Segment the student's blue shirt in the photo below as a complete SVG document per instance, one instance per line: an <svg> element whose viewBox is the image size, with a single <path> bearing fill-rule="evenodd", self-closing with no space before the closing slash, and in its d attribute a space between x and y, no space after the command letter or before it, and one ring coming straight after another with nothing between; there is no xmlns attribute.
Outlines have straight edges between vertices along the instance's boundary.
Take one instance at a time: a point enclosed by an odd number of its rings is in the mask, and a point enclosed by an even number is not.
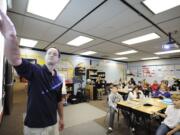
<svg viewBox="0 0 180 135"><path fill-rule="evenodd" d="M58 76L56 71L55 70L55 75L53 76L46 66L47 65L41 66L36 64L32 64L29 62L25 60L23 60L21 65L15 67L16 70L19 75L27 79L29 84L28 87L28 95L27 108L27 112L24 123L26 126L34 128L42 128L53 125L57 122L57 110L58 104L61 100L62 92L62 79L59 75Z"/></svg>
<svg viewBox="0 0 180 135"><path fill-rule="evenodd" d="M163 92L159 90L157 91L153 94L153 97L156 97L163 96L167 98L170 98L171 96L172 95L168 92Z"/></svg>

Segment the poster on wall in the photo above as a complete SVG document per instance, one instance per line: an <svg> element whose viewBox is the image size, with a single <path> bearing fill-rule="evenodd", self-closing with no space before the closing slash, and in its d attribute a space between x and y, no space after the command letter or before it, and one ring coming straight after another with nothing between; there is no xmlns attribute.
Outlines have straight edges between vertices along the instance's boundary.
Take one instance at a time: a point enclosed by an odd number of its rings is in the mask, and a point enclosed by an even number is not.
<svg viewBox="0 0 180 135"><path fill-rule="evenodd" d="M154 77L155 75L155 67L153 66L142 66L143 77Z"/></svg>

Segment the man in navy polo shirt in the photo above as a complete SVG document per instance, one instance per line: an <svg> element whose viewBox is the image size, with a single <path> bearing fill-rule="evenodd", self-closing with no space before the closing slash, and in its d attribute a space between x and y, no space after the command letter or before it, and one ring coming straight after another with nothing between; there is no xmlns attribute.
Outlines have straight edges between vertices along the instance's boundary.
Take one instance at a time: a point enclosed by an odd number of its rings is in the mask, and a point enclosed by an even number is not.
<svg viewBox="0 0 180 135"><path fill-rule="evenodd" d="M41 66L37 64L32 64L25 60L20 57L20 51L17 40L15 27L9 18L0 9L0 18L2 18L0 21L0 30L5 39L5 55L9 62L9 63L13 65L19 75L27 79L29 83L28 92L27 112L24 123L25 127L24 128L24 135L55 135L54 127L57 122L57 111L60 117L59 124L59 130L63 130L64 126L63 114L62 91L62 80L60 76L56 73L55 67L58 63L60 59L60 53L58 49L54 48L49 48L46 53L45 58L45 65Z"/></svg>

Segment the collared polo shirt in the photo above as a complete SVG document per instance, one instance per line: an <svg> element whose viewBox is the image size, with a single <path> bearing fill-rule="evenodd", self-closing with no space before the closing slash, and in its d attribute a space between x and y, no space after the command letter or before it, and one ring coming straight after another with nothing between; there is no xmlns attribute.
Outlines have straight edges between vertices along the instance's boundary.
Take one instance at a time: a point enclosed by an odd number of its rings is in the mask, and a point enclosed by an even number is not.
<svg viewBox="0 0 180 135"><path fill-rule="evenodd" d="M23 59L21 65L17 66L15 66L15 69L20 76L23 77L27 79L29 84L28 87L28 96L27 107L27 111L24 123L27 126L33 128L42 128L53 125L57 122L57 112L58 104L61 100L62 94L62 87L63 83L62 78L58 75L56 71L54 76L52 76L52 74L48 69L46 65L42 66L41 66L37 64L33 64Z"/></svg>

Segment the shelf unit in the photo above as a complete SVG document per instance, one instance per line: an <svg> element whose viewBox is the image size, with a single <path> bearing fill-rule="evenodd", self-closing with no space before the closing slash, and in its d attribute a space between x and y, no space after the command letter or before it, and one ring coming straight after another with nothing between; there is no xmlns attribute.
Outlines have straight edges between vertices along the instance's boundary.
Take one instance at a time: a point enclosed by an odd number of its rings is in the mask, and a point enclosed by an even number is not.
<svg viewBox="0 0 180 135"><path fill-rule="evenodd" d="M100 77L100 81L103 89L104 88L105 89L106 82L105 79L105 72L97 72L97 76Z"/></svg>
<svg viewBox="0 0 180 135"><path fill-rule="evenodd" d="M86 78L88 79L92 79L90 80L94 83L92 84L95 84L97 77L97 69L87 69L87 73L86 76L87 74Z"/></svg>

